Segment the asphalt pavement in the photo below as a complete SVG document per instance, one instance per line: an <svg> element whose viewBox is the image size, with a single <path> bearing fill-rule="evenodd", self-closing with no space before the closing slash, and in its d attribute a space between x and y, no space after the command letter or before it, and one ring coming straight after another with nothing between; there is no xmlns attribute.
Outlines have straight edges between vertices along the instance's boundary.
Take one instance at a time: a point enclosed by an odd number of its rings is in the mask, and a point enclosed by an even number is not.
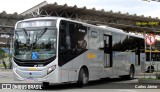
<svg viewBox="0 0 160 92"><path fill-rule="evenodd" d="M77 87L77 85L75 83L67 84L56 85L52 84L48 87L46 87L42 89L38 89L34 90L32 89L28 90L16 89L1 89L0 92L4 90L6 92L42 92L40 91L47 92L59 91L70 92L98 92L96 91L105 92L153 92L151 91L156 92L160 92L160 89L138 89L132 88L134 89L129 88L129 86L127 86L131 83L138 83L138 78L142 78L144 77L143 75L145 74L140 74L135 76L135 79L131 80L121 79L123 78L115 77L114 78L92 81L90 81L88 85L87 85L82 88ZM2 69L0 69L0 83L23 83L25 82L14 81L13 77L13 73L11 69L6 69L8 70ZM134 85L131 85L131 87L134 87Z"/></svg>

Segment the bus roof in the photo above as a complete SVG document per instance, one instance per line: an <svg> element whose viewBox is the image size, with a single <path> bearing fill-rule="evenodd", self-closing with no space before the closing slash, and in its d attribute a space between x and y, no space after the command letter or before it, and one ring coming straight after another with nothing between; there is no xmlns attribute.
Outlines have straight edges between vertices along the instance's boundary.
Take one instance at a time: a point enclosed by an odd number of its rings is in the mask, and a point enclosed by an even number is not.
<svg viewBox="0 0 160 92"><path fill-rule="evenodd" d="M67 21L79 23L85 26L87 26L92 27L97 29L106 30L111 32L124 34L127 35L136 37L141 38L145 39L144 38L143 36L142 36L131 34L124 32L124 30L111 27L106 26L106 28L94 25L82 22L74 20L68 19L69 18L57 17L38 17L36 18L31 18L22 20L17 22L17 23L27 21L40 20L46 20L46 19L48 20L52 19L57 20L67 20Z"/></svg>

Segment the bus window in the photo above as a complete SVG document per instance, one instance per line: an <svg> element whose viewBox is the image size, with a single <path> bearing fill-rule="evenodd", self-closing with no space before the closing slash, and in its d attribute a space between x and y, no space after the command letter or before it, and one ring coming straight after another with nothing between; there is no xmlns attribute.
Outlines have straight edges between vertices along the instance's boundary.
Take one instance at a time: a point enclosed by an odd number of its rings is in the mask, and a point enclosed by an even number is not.
<svg viewBox="0 0 160 92"><path fill-rule="evenodd" d="M60 66L68 62L77 56L81 54L86 50L87 46L87 40L86 42L85 37L87 33L87 27L83 26L79 24L66 21L61 21L60 25L59 38L59 64Z"/></svg>
<svg viewBox="0 0 160 92"><path fill-rule="evenodd" d="M128 42L128 36L123 34L121 34L121 51L128 51L129 50L128 47L129 49L128 45L129 47Z"/></svg>
<svg viewBox="0 0 160 92"><path fill-rule="evenodd" d="M121 45L120 34L116 33L112 33L112 45L113 51L121 51Z"/></svg>
<svg viewBox="0 0 160 92"><path fill-rule="evenodd" d="M87 47L87 42L85 38L87 35L87 27L80 25L79 26L77 33L77 38L78 48L82 50L82 49L86 49Z"/></svg>
<svg viewBox="0 0 160 92"><path fill-rule="evenodd" d="M99 47L99 39L98 34L99 36L99 30L95 29L96 28L91 28L89 31L89 49L98 49Z"/></svg>

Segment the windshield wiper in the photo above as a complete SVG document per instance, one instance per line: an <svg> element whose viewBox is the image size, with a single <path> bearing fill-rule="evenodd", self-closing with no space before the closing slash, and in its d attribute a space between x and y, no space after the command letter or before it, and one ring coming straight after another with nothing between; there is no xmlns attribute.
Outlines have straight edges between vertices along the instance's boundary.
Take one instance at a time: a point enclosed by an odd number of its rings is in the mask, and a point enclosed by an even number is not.
<svg viewBox="0 0 160 92"><path fill-rule="evenodd" d="M27 38L28 36L27 32L24 28L22 29L26 36Z"/></svg>
<svg viewBox="0 0 160 92"><path fill-rule="evenodd" d="M34 43L32 44L36 44L36 43L44 34L48 29L47 28L43 28L45 29L41 31L38 35L36 33L36 38Z"/></svg>
<svg viewBox="0 0 160 92"><path fill-rule="evenodd" d="M41 31L39 35L38 39L42 37L44 33L49 29L45 28L43 28L45 29Z"/></svg>

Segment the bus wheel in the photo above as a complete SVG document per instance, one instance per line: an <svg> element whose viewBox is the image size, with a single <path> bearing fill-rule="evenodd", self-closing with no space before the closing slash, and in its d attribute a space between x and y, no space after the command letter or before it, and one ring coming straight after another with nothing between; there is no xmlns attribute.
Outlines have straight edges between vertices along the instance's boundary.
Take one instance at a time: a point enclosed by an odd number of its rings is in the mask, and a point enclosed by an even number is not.
<svg viewBox="0 0 160 92"><path fill-rule="evenodd" d="M88 75L89 75L87 69L83 68L82 67L79 73L78 80L78 82L77 83L79 87L83 87L83 85L87 85L88 83L89 78Z"/></svg>
<svg viewBox="0 0 160 92"><path fill-rule="evenodd" d="M131 66L130 69L129 77L127 78L132 79L134 78L135 71L134 68L134 66Z"/></svg>
<svg viewBox="0 0 160 92"><path fill-rule="evenodd" d="M149 66L147 70L147 73L150 73L150 67L151 67L151 73L155 72L154 71L154 67L152 67L154 66Z"/></svg>
<svg viewBox="0 0 160 92"><path fill-rule="evenodd" d="M49 86L49 82L43 82L42 85L44 87L48 87Z"/></svg>
<svg viewBox="0 0 160 92"><path fill-rule="evenodd" d="M129 75L123 76L122 77L122 78L129 79L133 79L134 77L135 72L134 67L135 66L131 66L130 69Z"/></svg>

